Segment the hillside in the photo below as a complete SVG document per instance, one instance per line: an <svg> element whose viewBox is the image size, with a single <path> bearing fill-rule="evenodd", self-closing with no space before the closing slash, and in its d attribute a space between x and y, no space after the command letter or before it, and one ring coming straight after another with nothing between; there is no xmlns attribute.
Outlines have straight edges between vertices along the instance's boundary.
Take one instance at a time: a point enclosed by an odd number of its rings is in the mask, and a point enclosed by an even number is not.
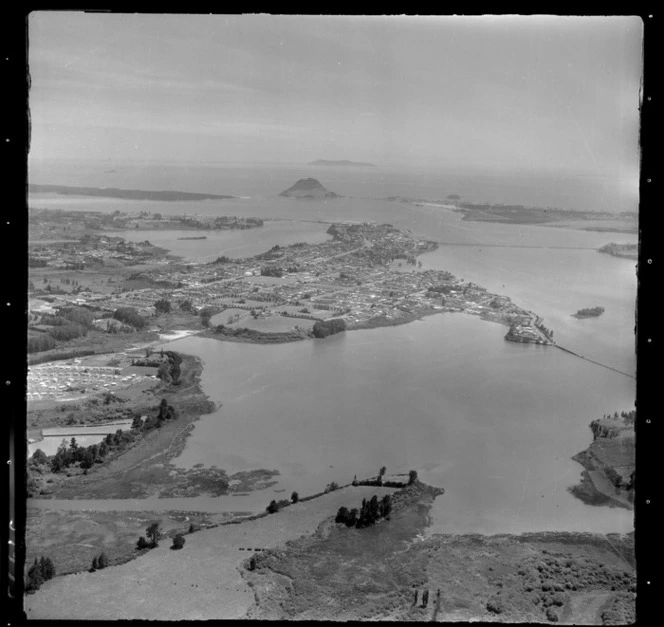
<svg viewBox="0 0 664 627"><path fill-rule="evenodd" d="M635 482L634 478L635 462L635 433L634 424L637 412L632 411L605 417L591 422L590 427L593 433L593 441L588 448L572 457L584 467L580 484L569 489L571 493L588 504L616 506L631 509L634 497Z"/></svg>
<svg viewBox="0 0 664 627"><path fill-rule="evenodd" d="M283 197L306 198L335 198L339 196L333 192L328 191L318 180L311 178L299 179L295 184L283 192L279 195Z"/></svg>

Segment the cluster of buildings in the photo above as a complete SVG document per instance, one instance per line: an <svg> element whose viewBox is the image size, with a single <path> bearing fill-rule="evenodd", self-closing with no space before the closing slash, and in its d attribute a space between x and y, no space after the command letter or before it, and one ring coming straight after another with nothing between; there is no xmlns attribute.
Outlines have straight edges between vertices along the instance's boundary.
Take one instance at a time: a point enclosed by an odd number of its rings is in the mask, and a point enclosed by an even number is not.
<svg viewBox="0 0 664 627"><path fill-rule="evenodd" d="M121 389L139 383L157 378L153 371L156 369L149 369L149 374L136 373L137 368L133 368L133 372L114 367L82 365L80 358L69 363L61 362L53 362L29 367L27 381L27 397L28 401L45 400L60 400L74 396L80 396L100 392Z"/></svg>
<svg viewBox="0 0 664 627"><path fill-rule="evenodd" d="M328 230L333 239L319 244L300 243L283 247L277 246L255 257L234 260L221 258L212 263L183 265L165 261L165 265L150 264L150 269L136 274L132 278L144 279L151 287L111 294L77 293L77 304L88 304L109 313L120 307L133 307L146 318L155 315L155 302L165 298L176 311L185 300L195 312L208 307L220 310L230 307L251 310L259 316L281 315L318 320L342 316L348 327L364 324L373 319L392 320L415 317L434 311L463 311L490 319L527 326L529 314L512 303L508 298L489 293L482 287L459 280L446 271L417 269L417 256L436 248L437 244L386 224L364 223L332 224ZM135 244L103 235L85 236L80 239L76 253L81 259L95 255L126 255L134 259L153 247L147 242ZM395 265L413 266L413 271L398 270ZM222 218L231 221L254 220L250 218ZM190 216L185 219L194 222L204 217ZM221 219L207 216L207 220L217 221ZM144 215L134 219L153 219Z"/></svg>

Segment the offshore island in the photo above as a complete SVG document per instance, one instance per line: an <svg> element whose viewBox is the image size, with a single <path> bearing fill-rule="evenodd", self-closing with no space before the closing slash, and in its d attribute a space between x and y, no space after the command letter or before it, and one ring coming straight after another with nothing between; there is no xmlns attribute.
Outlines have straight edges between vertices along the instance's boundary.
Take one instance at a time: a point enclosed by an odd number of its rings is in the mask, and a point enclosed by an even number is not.
<svg viewBox="0 0 664 627"><path fill-rule="evenodd" d="M574 314L571 316L580 319L598 317L604 313L605 309L599 306L587 308L580 309Z"/></svg>

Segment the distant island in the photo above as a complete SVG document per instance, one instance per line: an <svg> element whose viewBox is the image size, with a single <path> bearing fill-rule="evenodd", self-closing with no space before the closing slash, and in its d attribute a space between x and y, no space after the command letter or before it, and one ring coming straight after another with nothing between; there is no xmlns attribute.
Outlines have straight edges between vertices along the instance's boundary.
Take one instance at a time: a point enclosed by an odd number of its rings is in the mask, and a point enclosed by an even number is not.
<svg viewBox="0 0 664 627"><path fill-rule="evenodd" d="M182 237L176 238L179 240L203 240L207 239L207 236L192 236L190 237Z"/></svg>
<svg viewBox="0 0 664 627"><path fill-rule="evenodd" d="M55 185L45 185L29 184L29 192L36 193L54 193L62 195L88 196L137 200L172 201L194 201L210 199L232 199L236 197L229 195L223 195L164 190L160 191L154 191L127 189L87 187L79 187Z"/></svg>
<svg viewBox="0 0 664 627"><path fill-rule="evenodd" d="M618 257L637 260L638 256L638 244L620 244L612 242L598 249L598 252L607 254Z"/></svg>
<svg viewBox="0 0 664 627"><path fill-rule="evenodd" d="M599 306L595 306L597 307L579 309L575 314L572 314L572 317L579 319L589 318L593 317L597 317L604 313L605 309Z"/></svg>
<svg viewBox="0 0 664 627"><path fill-rule="evenodd" d="M307 163L308 165L321 166L331 166L354 167L376 167L375 164L364 162L358 162L346 160L318 160Z"/></svg>
<svg viewBox="0 0 664 627"><path fill-rule="evenodd" d="M279 194L283 197L306 198L336 198L340 196L335 193L328 191L318 180L311 178L299 179L295 184L288 189Z"/></svg>

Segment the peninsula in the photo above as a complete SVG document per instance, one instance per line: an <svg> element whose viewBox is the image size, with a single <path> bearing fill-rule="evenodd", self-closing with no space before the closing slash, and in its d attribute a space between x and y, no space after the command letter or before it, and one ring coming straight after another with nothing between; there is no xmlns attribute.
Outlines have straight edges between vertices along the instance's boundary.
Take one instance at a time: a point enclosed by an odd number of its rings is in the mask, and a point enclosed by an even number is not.
<svg viewBox="0 0 664 627"><path fill-rule="evenodd" d="M590 505L606 505L631 509L633 507L635 484L635 429L636 411L623 412L619 415L617 411L612 415L607 415L590 423L590 427L593 434L593 440L589 447L572 458L584 467L580 484L569 489L573 495Z"/></svg>
<svg viewBox="0 0 664 627"><path fill-rule="evenodd" d="M607 254L618 257L636 260L638 259L638 244L620 244L612 242L598 249L598 252Z"/></svg>
<svg viewBox="0 0 664 627"><path fill-rule="evenodd" d="M176 201L197 201L211 199L232 199L236 197L229 195L224 195L165 190L153 191L129 189L88 187L80 187L56 185L46 185L30 184L28 190L32 193L53 193L61 195L86 196L124 199L131 200Z"/></svg>
<svg viewBox="0 0 664 627"><path fill-rule="evenodd" d="M318 244L298 243L283 247L278 245L254 257L231 259L223 255L210 263L186 264L146 242L128 243L98 230L142 223L136 216L78 212L73 226L69 212L31 210L30 299L37 304L29 330L30 362L51 356L119 344L119 329L127 341L151 328L162 332L183 329L222 340L238 342L275 343L320 338L343 331L397 325L437 313L462 312L510 326L509 340L550 344L551 334L536 315L517 306L507 297L488 292L484 287L458 279L444 270L422 269L416 257L437 248L436 243L386 224L333 223L327 230L332 239ZM86 330L72 324L66 332L48 317L71 306L85 310ZM204 225L190 216L172 223L200 229ZM220 228L232 219L220 216L207 228ZM239 218L247 228L251 218ZM159 224L162 220L150 219L148 224ZM41 312L48 313L46 327Z"/></svg>
<svg viewBox="0 0 664 627"><path fill-rule="evenodd" d="M351 167L376 167L375 164L364 162L358 162L346 160L318 160L307 163L308 165L321 166L328 166Z"/></svg>
<svg viewBox="0 0 664 627"><path fill-rule="evenodd" d="M390 202L397 202L419 206L423 205L447 209L460 213L464 221L497 222L509 224L524 224L551 227L570 228L590 231L636 233L638 225L638 213L628 211L617 213L566 209L555 207L535 207L516 204L484 203L475 203L461 200L460 195L451 194L443 199L433 199L392 196L381 199ZM600 252L616 253L609 250L600 249ZM607 246L624 246L611 244Z"/></svg>
<svg viewBox="0 0 664 627"><path fill-rule="evenodd" d="M304 198L310 199L327 198L334 198L339 197L336 193L328 191L318 180L311 178L299 179L294 185L279 194L281 197Z"/></svg>

